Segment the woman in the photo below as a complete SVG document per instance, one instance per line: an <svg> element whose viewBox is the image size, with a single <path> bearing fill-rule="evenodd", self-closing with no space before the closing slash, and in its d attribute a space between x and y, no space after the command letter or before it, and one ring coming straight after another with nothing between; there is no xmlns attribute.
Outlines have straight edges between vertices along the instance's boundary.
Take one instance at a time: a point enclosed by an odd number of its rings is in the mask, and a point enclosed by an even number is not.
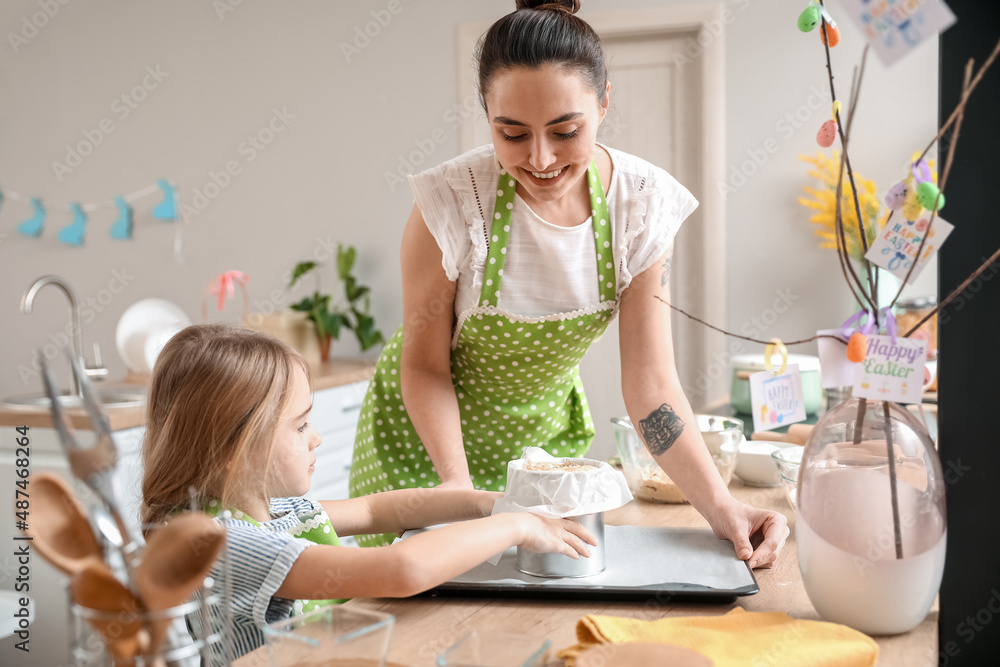
<svg viewBox="0 0 1000 667"><path fill-rule="evenodd" d="M414 485L504 490L506 463L528 445L540 445L555 456L582 456L595 434L577 368L581 357L615 315L619 317L623 393L627 409L652 454L721 538L733 540L738 556L754 566L771 566L789 533L783 515L740 504L729 495L709 456L675 371L668 309L654 297L667 298L671 245L679 225L698 204L689 192L666 172L640 159L595 143L597 130L608 109L610 88L602 45L591 27L574 15L580 2L547 3L518 0L518 10L497 21L484 35L479 49L479 87L494 142L410 178L416 201L404 232L402 252L404 324L384 349L362 410L351 473L352 496Z"/></svg>

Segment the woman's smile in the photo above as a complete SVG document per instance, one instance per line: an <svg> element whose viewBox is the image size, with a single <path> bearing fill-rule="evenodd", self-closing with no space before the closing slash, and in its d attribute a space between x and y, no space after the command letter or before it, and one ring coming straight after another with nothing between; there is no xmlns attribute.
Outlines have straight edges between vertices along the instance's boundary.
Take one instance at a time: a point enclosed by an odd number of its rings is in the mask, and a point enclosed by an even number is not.
<svg viewBox="0 0 1000 667"><path fill-rule="evenodd" d="M568 170L566 167L561 167L557 169L544 172L538 172L530 170L522 170L531 176L533 181L535 181L537 185L544 187L553 186L560 180L560 176Z"/></svg>

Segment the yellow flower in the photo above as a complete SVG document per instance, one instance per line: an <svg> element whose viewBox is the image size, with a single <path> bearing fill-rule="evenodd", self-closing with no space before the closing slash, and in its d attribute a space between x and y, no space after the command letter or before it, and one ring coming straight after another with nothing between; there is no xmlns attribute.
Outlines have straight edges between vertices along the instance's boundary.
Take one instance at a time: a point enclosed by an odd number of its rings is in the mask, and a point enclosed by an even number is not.
<svg viewBox="0 0 1000 667"><path fill-rule="evenodd" d="M835 220L836 212L836 190L840 165L839 151L834 150L831 157L819 152L814 156L799 155L800 159L814 166L806 173L822 182L820 187L803 187L810 197L801 197L797 200L801 205L816 211L809 221L818 227L813 231L821 240L820 247L836 249L838 245ZM867 241L870 246L888 217L889 211L879 203L876 184L854 171L854 180L858 190L858 200L865 227ZM845 169L841 197L841 213L847 247L850 257L859 261L863 259L863 251L851 184Z"/></svg>

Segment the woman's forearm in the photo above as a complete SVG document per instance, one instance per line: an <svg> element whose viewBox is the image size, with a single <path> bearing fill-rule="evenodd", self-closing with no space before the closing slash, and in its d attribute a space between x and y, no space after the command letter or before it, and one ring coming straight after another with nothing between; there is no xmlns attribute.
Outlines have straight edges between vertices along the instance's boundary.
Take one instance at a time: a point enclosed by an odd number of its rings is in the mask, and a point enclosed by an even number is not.
<svg viewBox="0 0 1000 667"><path fill-rule="evenodd" d="M430 372L415 364L407 364L404 351L404 362L401 369L402 397L409 417L435 468L442 483L455 483L471 485L468 466L461 428L458 404L451 378L450 369L446 372Z"/></svg>
<svg viewBox="0 0 1000 667"><path fill-rule="evenodd" d="M692 409L680 386L661 382L652 383L625 391L626 406L636 430L658 463L676 484L699 513L708 518L721 501L728 500L730 495L706 447Z"/></svg>

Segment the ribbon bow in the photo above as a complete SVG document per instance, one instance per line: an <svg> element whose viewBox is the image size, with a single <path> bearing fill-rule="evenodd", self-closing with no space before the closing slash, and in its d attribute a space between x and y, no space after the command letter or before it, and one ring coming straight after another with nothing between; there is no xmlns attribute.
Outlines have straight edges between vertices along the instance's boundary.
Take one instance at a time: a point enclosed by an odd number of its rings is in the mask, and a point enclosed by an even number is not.
<svg viewBox="0 0 1000 667"><path fill-rule="evenodd" d="M239 283L244 289L249 279L245 273L235 270L231 270L217 276L218 283L212 287L211 292L218 295L218 311L224 310L224 302L227 297L233 297L235 293L235 284Z"/></svg>
<svg viewBox="0 0 1000 667"><path fill-rule="evenodd" d="M875 324L876 320L871 310L867 309L861 309L846 320L841 326L841 334L845 340L849 340L854 333L859 332L867 336L876 331ZM890 305L877 310L885 327L886 332L894 345L897 339L897 324ZM865 318L863 324L861 318Z"/></svg>

